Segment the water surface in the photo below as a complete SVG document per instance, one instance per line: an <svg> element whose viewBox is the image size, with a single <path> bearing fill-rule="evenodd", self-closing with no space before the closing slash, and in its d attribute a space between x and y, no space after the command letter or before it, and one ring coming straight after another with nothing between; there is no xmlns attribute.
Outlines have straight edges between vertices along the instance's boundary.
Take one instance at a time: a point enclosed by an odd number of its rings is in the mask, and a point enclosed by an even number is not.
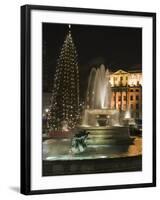
<svg viewBox="0 0 160 200"><path fill-rule="evenodd" d="M53 139L45 140L43 143L43 160L81 160L86 159L105 158L109 158L128 157L142 155L142 138L140 137L135 137L134 143L131 145L89 145L84 152L75 154L71 152L71 140L69 139Z"/></svg>

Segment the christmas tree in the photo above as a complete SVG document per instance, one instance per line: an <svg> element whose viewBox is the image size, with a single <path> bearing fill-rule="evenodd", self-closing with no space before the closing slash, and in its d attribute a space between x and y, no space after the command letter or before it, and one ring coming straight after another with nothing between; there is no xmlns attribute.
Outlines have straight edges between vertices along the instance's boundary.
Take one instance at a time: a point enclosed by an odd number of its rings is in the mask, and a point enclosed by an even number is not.
<svg viewBox="0 0 160 200"><path fill-rule="evenodd" d="M48 115L48 125L50 130L68 130L74 128L77 123L78 123L79 117L79 73L77 55L75 45L72 38L70 26L69 25L69 30L67 35L64 41L57 63L56 70L54 78L53 90L52 93L51 102Z"/></svg>

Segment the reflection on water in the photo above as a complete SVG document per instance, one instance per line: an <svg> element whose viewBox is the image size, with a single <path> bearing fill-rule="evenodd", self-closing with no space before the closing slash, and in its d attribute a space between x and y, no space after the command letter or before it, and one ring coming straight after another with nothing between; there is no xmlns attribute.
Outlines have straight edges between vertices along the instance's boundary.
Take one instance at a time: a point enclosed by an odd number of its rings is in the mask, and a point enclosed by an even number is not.
<svg viewBox="0 0 160 200"><path fill-rule="evenodd" d="M136 137L133 144L131 145L93 145L89 145L85 151L81 153L77 154L73 154L71 151L71 140L67 139L50 139L43 142L43 160L77 160L101 158L111 158L124 157L141 155L142 153L142 138L140 137Z"/></svg>

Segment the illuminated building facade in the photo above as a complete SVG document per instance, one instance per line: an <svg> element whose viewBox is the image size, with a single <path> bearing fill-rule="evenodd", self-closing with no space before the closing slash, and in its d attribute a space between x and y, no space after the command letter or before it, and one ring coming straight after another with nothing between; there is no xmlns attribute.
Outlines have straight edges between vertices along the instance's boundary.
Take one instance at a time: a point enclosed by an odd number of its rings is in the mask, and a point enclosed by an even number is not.
<svg viewBox="0 0 160 200"><path fill-rule="evenodd" d="M142 75L141 71L125 71L120 69L120 70L110 74L110 82L112 89L111 108L120 110L121 111L131 110L131 116L137 119L142 119Z"/></svg>

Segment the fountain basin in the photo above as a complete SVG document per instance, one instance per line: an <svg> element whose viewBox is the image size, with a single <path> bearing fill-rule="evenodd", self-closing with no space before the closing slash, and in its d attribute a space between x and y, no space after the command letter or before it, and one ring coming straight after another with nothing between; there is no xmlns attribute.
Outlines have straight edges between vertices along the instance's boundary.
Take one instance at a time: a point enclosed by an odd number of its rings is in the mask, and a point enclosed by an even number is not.
<svg viewBox="0 0 160 200"><path fill-rule="evenodd" d="M90 126L80 126L79 129L81 130L85 130L88 132L89 132L87 140L88 145L103 145L124 144L128 144L128 145L133 143L134 139L135 138L130 137L128 127L120 126L98 126L100 127L94 126L96 127Z"/></svg>
<svg viewBox="0 0 160 200"><path fill-rule="evenodd" d="M114 109L105 108L103 109L85 109L84 114L83 124L89 125L89 126L93 127L97 125L106 127L106 125L114 126L115 124L119 124L119 113L118 111Z"/></svg>

